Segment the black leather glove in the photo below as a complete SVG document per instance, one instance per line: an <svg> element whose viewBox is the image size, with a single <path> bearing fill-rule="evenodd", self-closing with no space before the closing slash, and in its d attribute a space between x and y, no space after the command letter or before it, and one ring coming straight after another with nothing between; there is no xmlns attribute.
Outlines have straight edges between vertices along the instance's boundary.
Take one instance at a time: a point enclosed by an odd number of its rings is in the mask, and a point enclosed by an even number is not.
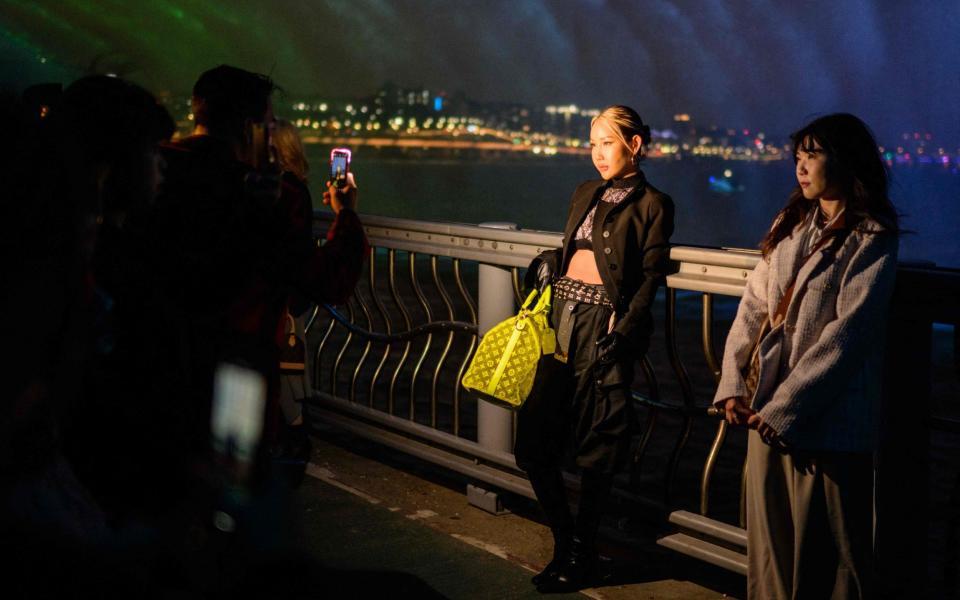
<svg viewBox="0 0 960 600"><path fill-rule="evenodd" d="M632 363L628 360L630 351L628 339L618 332L612 332L596 342L597 346L597 356L593 369L593 374L596 379L596 383L600 389L608 389L625 385L629 386L632 382Z"/></svg>
<svg viewBox="0 0 960 600"><path fill-rule="evenodd" d="M543 289L553 281L559 269L560 253L560 249L553 249L541 253L532 261L527 270L524 280L524 284L527 289L536 289L542 292Z"/></svg>
<svg viewBox="0 0 960 600"><path fill-rule="evenodd" d="M626 354L629 349L629 343L625 337L621 333L614 331L601 338L596 342L597 348L597 364L600 366L609 366L617 363Z"/></svg>

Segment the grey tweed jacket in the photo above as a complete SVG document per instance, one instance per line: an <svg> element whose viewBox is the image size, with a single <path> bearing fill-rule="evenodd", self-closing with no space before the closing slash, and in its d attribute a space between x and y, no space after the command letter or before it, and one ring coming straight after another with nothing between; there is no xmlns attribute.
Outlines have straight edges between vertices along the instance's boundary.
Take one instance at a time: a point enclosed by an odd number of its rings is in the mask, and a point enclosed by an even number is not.
<svg viewBox="0 0 960 600"><path fill-rule="evenodd" d="M761 260L747 280L746 288L726 341L721 378L713 403L718 404L733 396L747 396L742 371L746 365L764 318L773 314L793 276L797 272L795 291L783 322L772 330L761 343L759 381L751 405L792 447L797 449L865 452L873 449L876 442L886 316L895 278L898 243L897 235L885 232L877 222L867 219L850 233L833 255L833 244L828 244L801 266L806 251L801 225L791 236L781 241L765 260Z"/></svg>

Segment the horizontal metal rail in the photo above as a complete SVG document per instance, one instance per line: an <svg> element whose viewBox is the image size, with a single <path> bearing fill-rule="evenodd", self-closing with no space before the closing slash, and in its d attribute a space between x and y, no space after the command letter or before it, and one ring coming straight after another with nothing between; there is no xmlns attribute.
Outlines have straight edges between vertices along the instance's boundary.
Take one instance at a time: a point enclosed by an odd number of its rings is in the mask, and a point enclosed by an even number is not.
<svg viewBox="0 0 960 600"><path fill-rule="evenodd" d="M382 333L368 330L358 326L340 312L335 306L328 304L322 304L322 308L339 324L352 333L359 335L370 341L388 343L407 341L427 334L443 332L477 334L477 326L472 323L457 321L435 321L414 327L408 330L392 333Z"/></svg>

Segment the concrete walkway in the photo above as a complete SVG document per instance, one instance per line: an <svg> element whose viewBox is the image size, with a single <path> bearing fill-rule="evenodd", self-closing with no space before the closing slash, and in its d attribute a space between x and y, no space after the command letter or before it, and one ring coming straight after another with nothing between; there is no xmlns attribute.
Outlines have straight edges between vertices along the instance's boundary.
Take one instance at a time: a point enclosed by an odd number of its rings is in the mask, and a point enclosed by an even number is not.
<svg viewBox="0 0 960 600"><path fill-rule="evenodd" d="M296 494L295 510L299 513L301 544L319 563L341 575L333 585L347 597L486 599L541 598L528 579L548 561L553 543L548 529L539 522L539 509L528 499L507 497L504 502L513 513L495 516L468 505L464 494L466 480L376 445L332 430L322 430L314 439L314 455L306 477ZM742 578L658 547L652 540L628 539L611 527L601 530L601 551L616 558L606 563L607 578L602 587L582 591L583 596L606 599L698 599L744 598ZM577 593L552 597L584 597Z"/></svg>

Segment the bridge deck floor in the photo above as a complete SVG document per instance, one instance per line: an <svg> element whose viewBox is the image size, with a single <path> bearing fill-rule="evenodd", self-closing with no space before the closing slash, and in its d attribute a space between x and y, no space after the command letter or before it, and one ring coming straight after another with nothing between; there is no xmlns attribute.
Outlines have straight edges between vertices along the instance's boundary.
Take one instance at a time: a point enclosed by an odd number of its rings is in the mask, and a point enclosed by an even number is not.
<svg viewBox="0 0 960 600"><path fill-rule="evenodd" d="M380 597L386 591L393 597L423 597L512 599L541 598L528 579L548 561L552 546L549 530L540 522L538 508L528 499L512 497L504 498L510 514L495 516L468 505L464 491L466 481L423 463L368 442L323 427L314 438L314 454L305 479L296 494L300 544L323 566L332 569L331 588L342 588L350 596ZM606 580L603 585L583 592L589 597L616 600L630 598L672 599L743 598L743 578L658 547L653 539L628 539L610 526L601 530L601 552L613 558L605 563Z"/></svg>

